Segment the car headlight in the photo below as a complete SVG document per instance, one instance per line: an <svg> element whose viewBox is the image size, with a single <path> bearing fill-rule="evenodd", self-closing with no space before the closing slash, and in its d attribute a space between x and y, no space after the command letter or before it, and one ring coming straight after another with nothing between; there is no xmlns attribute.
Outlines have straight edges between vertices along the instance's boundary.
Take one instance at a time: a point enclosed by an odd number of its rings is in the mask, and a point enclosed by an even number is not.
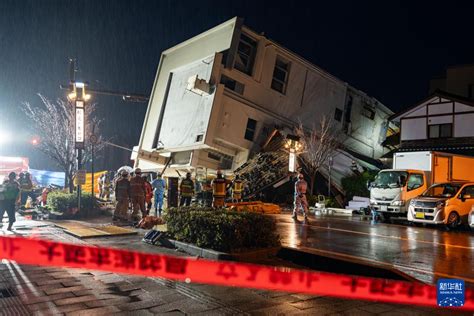
<svg viewBox="0 0 474 316"><path fill-rule="evenodd" d="M445 207L446 204L445 201L438 201L436 205L436 208L441 208Z"/></svg>
<svg viewBox="0 0 474 316"><path fill-rule="evenodd" d="M377 201L374 199L370 199L370 204L375 205L377 205Z"/></svg>
<svg viewBox="0 0 474 316"><path fill-rule="evenodd" d="M394 202L393 200L391 204L394 206L401 206L405 205L405 201L401 200L395 200Z"/></svg>

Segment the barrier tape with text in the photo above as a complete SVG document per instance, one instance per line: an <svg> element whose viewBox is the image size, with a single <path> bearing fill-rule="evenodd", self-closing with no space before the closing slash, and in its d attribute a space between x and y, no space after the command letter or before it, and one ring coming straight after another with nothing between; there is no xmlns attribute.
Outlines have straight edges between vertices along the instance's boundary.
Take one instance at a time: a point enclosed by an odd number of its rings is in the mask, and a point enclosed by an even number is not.
<svg viewBox="0 0 474 316"><path fill-rule="evenodd" d="M201 283L216 285L229 286L333 296L353 299L372 300L390 303L413 304L433 307L437 307L436 287L420 283L389 280L328 273L224 261L215 261L185 257L151 254L118 249L68 244L29 238L11 237L0 237L0 258L15 261L22 264L76 268L139 275L149 277L159 277L181 281ZM465 305L455 309L474 310L474 289L466 289Z"/></svg>

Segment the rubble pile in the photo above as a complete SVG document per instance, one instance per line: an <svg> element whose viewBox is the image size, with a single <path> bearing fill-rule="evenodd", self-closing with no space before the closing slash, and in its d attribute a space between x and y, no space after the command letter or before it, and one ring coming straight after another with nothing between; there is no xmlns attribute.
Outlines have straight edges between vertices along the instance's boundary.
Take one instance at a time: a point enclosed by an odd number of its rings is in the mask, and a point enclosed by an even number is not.
<svg viewBox="0 0 474 316"><path fill-rule="evenodd" d="M276 151L272 152L267 152L259 153L233 172L239 175L246 185L246 190L245 195L248 197L254 196L261 191L287 177L288 175L287 167L288 163L288 159L287 154L283 151Z"/></svg>

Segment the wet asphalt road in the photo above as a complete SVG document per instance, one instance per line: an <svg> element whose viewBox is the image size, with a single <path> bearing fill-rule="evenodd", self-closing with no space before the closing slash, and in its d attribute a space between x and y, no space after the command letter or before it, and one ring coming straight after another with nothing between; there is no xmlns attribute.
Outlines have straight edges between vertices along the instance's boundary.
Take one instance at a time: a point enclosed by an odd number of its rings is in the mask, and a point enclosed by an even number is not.
<svg viewBox="0 0 474 316"><path fill-rule="evenodd" d="M400 224L385 224L362 219L357 216L347 216L325 215L320 216L310 215L307 223L303 222L301 215L297 222L293 221L289 214L276 215L283 246L321 255L347 260L359 263L370 264L400 271L411 277L423 282L434 284L440 278L460 278L474 286L474 232L466 231L447 231L443 228L429 227L416 227Z"/></svg>

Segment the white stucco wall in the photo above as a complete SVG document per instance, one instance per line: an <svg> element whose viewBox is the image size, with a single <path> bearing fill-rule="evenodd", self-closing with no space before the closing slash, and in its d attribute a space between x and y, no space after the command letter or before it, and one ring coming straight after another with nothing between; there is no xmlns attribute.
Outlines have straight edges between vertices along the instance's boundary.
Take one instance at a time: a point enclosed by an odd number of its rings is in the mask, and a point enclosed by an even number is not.
<svg viewBox="0 0 474 316"><path fill-rule="evenodd" d="M406 119L402 120L401 125L401 141L408 140L413 140L426 139L427 137L426 118L417 118L415 119Z"/></svg>
<svg viewBox="0 0 474 316"><path fill-rule="evenodd" d="M180 67L181 68L170 70L173 74L168 96L164 112L163 121L161 127L159 140L164 144L165 148L181 150L204 143L204 139L208 124L214 98L214 94L206 95L200 95L194 92L187 90L188 80L192 76L197 75L208 82L210 78L214 59L214 55L205 58ZM203 135L202 140L198 142L196 139L198 135Z"/></svg>
<svg viewBox="0 0 474 316"><path fill-rule="evenodd" d="M163 52L161 58L147 111L140 141L139 147L147 150L151 150L155 136L167 85L169 74L172 70L184 65L203 59L217 52L229 49L236 23L235 18L218 26Z"/></svg>
<svg viewBox="0 0 474 316"><path fill-rule="evenodd" d="M454 124L454 136L457 137L474 137L474 112L469 114L455 115Z"/></svg>

